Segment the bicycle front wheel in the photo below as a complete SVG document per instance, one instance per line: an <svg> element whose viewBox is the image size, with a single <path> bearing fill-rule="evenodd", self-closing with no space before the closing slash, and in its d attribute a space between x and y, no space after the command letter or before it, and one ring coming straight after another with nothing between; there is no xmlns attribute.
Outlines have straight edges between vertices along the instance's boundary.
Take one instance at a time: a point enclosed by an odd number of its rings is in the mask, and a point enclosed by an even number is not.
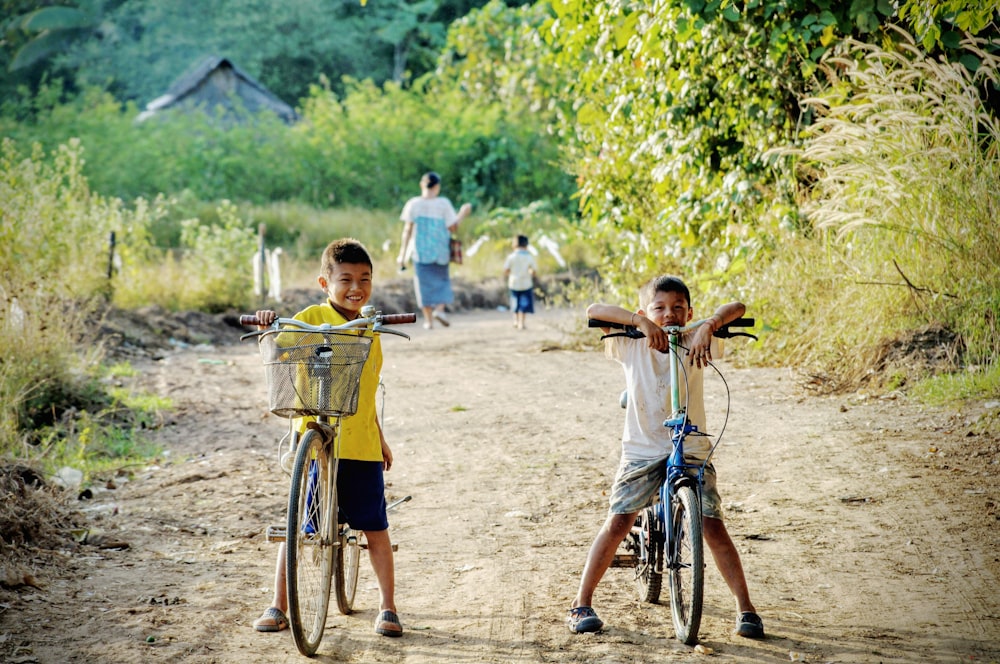
<svg viewBox="0 0 1000 664"><path fill-rule="evenodd" d="M312 656L316 651L322 638L328 610L331 581L334 575L337 523L337 509L335 479L335 465L321 434L309 429L301 439L293 468L288 510L288 520L286 532L286 579L289 623L296 646L303 655Z"/></svg>
<svg viewBox="0 0 1000 664"><path fill-rule="evenodd" d="M692 486L679 486L671 501L671 536L668 545L668 557L669 582L672 616L676 637L685 644L692 645L696 643L702 612L704 571L702 517L699 496Z"/></svg>
<svg viewBox="0 0 1000 664"><path fill-rule="evenodd" d="M338 608L342 614L347 615L353 612L353 606L356 594L359 572L363 533L364 532L350 528L345 523L341 529L340 544L335 555L338 561L335 571L335 585Z"/></svg>
<svg viewBox="0 0 1000 664"><path fill-rule="evenodd" d="M662 573L656 569L658 564L662 559L663 553L663 545L662 536L658 538L654 527L655 519L654 507L647 507L640 512L629 536L628 548L632 550L635 556L635 582L640 601L650 603L657 603L660 596L662 581Z"/></svg>

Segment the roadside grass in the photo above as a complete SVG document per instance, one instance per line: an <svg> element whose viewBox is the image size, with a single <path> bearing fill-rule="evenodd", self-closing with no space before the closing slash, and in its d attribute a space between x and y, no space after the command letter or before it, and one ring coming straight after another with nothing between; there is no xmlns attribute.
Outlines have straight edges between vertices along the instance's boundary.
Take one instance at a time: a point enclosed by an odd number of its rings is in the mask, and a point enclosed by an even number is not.
<svg viewBox="0 0 1000 664"><path fill-rule="evenodd" d="M1000 366L994 365L986 367L969 368L974 370L931 376L916 382L910 389L911 395L922 402L932 405L944 405L955 402L973 399L1000 399Z"/></svg>
<svg viewBox="0 0 1000 664"><path fill-rule="evenodd" d="M1000 61L971 40L965 46L987 59L975 75L963 67L925 57L904 34L898 49L888 52L871 45L851 43L852 53L829 62L832 84L826 95L805 101L822 115L795 154L805 186L801 206L811 223L804 231L791 230L775 240L774 246L746 279L747 299L774 330L759 350L764 361L793 363L811 373L829 391L914 385L926 376L926 355L941 349L914 344L914 361L893 363L889 376L881 373L887 345L928 327L940 327L958 339L955 366L943 369L967 378L937 379L927 393L988 389L1000 363L1000 226L996 183L1000 180L1000 122L982 103L981 86L1000 82Z"/></svg>

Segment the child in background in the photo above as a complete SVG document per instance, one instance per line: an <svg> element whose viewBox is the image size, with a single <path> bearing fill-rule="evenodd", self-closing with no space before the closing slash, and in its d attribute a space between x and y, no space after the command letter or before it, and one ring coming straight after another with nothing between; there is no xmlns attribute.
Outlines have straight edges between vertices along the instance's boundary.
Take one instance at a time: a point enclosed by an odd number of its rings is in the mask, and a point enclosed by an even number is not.
<svg viewBox="0 0 1000 664"><path fill-rule="evenodd" d="M379 336L375 335L362 373L356 414L341 420L340 447L341 455L337 477L337 492L340 510L352 528L365 531L370 559L377 579L380 595L380 609L375 624L375 632L383 636L398 637L403 633L394 602L394 569L393 552L388 530L383 472L391 470L393 456L383 434L376 410L376 394L383 361ZM365 246L353 239L341 239L328 244L322 256L319 286L329 298L325 303L309 306L294 317L312 325L326 324L339 325L360 317L362 308L371 298L373 265ZM278 551L272 604L252 625L258 632L273 632L288 628L285 568L286 545L282 543ZM268 327L277 317L275 311L263 310L256 314L261 327ZM306 417L300 420L299 432L304 431Z"/></svg>
<svg viewBox="0 0 1000 664"><path fill-rule="evenodd" d="M507 278L510 297L510 308L513 314L513 325L518 329L524 329L526 314L534 313L533 302L533 294L534 278L537 272L537 262L534 256L528 249L529 242L526 235L517 235L513 242L514 250L506 258L503 269Z"/></svg>

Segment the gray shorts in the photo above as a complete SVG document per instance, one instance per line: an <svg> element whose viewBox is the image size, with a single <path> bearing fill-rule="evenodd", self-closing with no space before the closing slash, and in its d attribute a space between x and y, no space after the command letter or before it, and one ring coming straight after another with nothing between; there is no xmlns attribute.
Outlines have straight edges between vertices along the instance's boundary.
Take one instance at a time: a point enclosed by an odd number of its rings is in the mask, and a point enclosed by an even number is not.
<svg viewBox="0 0 1000 664"><path fill-rule="evenodd" d="M614 514L628 514L635 513L657 501L659 489L665 478L666 468L665 460L621 462L613 484L609 501L609 513ZM718 492L716 472L713 465L709 464L705 469L702 496L702 516L723 519L721 498Z"/></svg>

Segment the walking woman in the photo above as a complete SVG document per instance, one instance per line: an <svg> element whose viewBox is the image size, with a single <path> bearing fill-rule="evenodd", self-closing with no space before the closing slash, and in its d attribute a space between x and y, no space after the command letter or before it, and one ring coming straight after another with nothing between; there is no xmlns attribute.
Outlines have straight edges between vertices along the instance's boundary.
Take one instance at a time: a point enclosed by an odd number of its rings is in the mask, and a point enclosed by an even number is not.
<svg viewBox="0 0 1000 664"><path fill-rule="evenodd" d="M414 265L414 281L417 303L424 315L424 329L432 329L435 321L446 327L450 324L445 312L445 306L454 302L449 270L451 235L471 211L471 203L463 204L457 214L448 198L440 196L441 178L436 172L427 172L420 179L421 195L407 200L399 218L404 222L401 246L397 261L402 268L408 258L412 258Z"/></svg>

